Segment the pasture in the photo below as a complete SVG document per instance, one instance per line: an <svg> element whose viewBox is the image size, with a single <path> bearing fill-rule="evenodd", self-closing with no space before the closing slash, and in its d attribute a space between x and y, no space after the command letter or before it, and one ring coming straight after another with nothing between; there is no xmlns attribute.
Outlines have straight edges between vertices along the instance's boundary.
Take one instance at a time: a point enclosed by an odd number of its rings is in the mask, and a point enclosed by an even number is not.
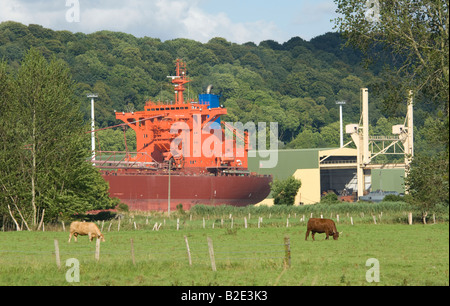
<svg viewBox="0 0 450 306"><path fill-rule="evenodd" d="M237 286L293 286L360 285L364 286L419 285L449 285L449 229L448 222L427 225L383 222L383 217L374 225L371 215L355 217L353 226L348 217L341 216L336 228L343 233L337 241L325 240L325 234L316 234L316 242L305 241L306 223L299 215L265 216L262 221L255 214L230 218L228 214L219 216L183 216L179 218L175 215L169 219L159 216L125 216L119 228L118 220L105 221L103 232L106 242L101 242L99 260L95 258L96 243L88 241L86 236L79 237L78 243L68 243L68 224L65 233L60 226L44 232L0 232L0 285L70 285L87 286L94 285L205 286L214 285ZM366 279L366 272L372 267L365 264L370 257L379 260L380 281L369 283ZM66 261L73 258L79 262L80 282L68 282L66 278L71 266L66 266ZM208 236L212 240L216 270L212 270L210 255L207 240ZM291 266L285 264L286 252L285 237L289 237ZM59 269L56 264L54 239L58 240L61 265ZM186 241L188 241L192 264L189 263ZM159 231L154 230L154 223L161 224Z"/></svg>

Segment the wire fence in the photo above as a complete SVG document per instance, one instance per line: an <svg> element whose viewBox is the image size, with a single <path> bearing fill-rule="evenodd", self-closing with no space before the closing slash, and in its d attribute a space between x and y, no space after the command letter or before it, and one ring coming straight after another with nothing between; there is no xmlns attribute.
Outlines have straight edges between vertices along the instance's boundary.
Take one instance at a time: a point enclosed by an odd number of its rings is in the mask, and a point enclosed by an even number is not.
<svg viewBox="0 0 450 306"><path fill-rule="evenodd" d="M128 247L122 240L119 247L108 245L102 251L102 244L99 239L95 243L84 244L78 243L59 243L58 239L54 239L54 249L47 244L48 250L40 250L0 249L0 264L50 263L55 262L60 269L61 259L75 258L85 262L103 262L109 264L114 264L122 262L132 262L135 266L136 262L151 264L156 263L166 263L170 265L174 263L193 265L211 265L214 271L216 270L215 262L224 262L228 264L236 264L244 261L261 262L272 260L287 265L290 261L290 256L287 252L290 247L290 241L287 236L283 242L277 243L222 243L219 238L213 243L211 238L207 236L207 241L201 242L197 239L189 242L188 237L184 235L184 242L154 242L138 240L131 238Z"/></svg>

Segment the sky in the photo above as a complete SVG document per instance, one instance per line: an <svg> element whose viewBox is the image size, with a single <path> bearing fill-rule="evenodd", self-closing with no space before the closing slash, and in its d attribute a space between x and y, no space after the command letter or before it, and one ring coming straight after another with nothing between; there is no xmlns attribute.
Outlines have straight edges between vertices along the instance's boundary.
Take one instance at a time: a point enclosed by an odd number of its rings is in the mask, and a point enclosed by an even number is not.
<svg viewBox="0 0 450 306"><path fill-rule="evenodd" d="M144 0L0 0L0 22L11 20L25 24L38 24L54 30L67 30L74 32L91 33L102 30L125 32L138 37L146 36L160 39L164 41L179 38L187 38L205 43L215 37L222 37L232 42L241 44L247 42L259 43L264 40L272 40L283 43L296 36L307 40L334 30L332 20L336 15L336 6L332 0Z"/></svg>

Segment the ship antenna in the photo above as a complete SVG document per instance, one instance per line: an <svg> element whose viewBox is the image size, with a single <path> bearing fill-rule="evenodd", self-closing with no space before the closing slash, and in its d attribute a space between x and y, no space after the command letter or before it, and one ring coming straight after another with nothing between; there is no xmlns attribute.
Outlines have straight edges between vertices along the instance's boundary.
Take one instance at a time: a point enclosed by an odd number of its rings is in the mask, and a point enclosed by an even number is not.
<svg viewBox="0 0 450 306"><path fill-rule="evenodd" d="M186 84L190 82L190 81L187 76L186 71L186 63L183 62L179 59L177 59L176 64L176 75L174 76L168 76L168 78L171 78L175 88L175 104L183 104L184 100L183 93L185 90L184 84Z"/></svg>

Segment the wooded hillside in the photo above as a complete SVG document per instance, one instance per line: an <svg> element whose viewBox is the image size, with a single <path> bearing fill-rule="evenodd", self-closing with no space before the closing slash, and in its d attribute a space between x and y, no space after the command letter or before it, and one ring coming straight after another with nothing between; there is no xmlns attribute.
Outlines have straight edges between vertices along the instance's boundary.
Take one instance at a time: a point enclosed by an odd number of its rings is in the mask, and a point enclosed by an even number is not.
<svg viewBox="0 0 450 306"><path fill-rule="evenodd" d="M187 62L189 76L192 80L187 93L189 98L197 99L197 94L204 93L209 83L214 86L213 93L221 94L221 102L228 110L228 114L223 120L237 122L279 122L280 148L294 148L335 147L339 145L339 109L334 102L342 100L348 102L344 107L344 124L358 123L360 114L360 88L368 86L370 93L370 117L372 128L371 133L378 135L391 134L391 125L403 123L406 106L406 93L404 107L397 110L387 109L382 101L382 66L364 68L361 63L362 55L353 49L341 47L343 41L338 33L327 33L307 41L297 37L281 43L272 40L264 41L257 45L251 42L243 44L231 43L222 38L213 38L206 44L186 39L178 39L166 41L148 37L138 38L126 33L103 31L89 34L54 31L38 25L25 25L14 22L2 22L0 26L0 58L6 61L11 70L17 69L24 55L31 46L37 47L47 59L54 56L67 62L76 84L75 102L81 104L85 120L89 120L90 104L85 94L92 92L98 93L100 97L96 101L96 121L100 128L120 123L115 120L114 110L123 111L141 110L148 99L166 102L173 100L173 88L167 76L174 74L174 62L178 57ZM415 109L415 119L416 129L420 129L434 110L431 104L421 103L420 108ZM109 131L104 134L103 149L123 150L122 145L113 141L120 138L121 131ZM416 136L416 150L421 150L422 135L419 131Z"/></svg>

